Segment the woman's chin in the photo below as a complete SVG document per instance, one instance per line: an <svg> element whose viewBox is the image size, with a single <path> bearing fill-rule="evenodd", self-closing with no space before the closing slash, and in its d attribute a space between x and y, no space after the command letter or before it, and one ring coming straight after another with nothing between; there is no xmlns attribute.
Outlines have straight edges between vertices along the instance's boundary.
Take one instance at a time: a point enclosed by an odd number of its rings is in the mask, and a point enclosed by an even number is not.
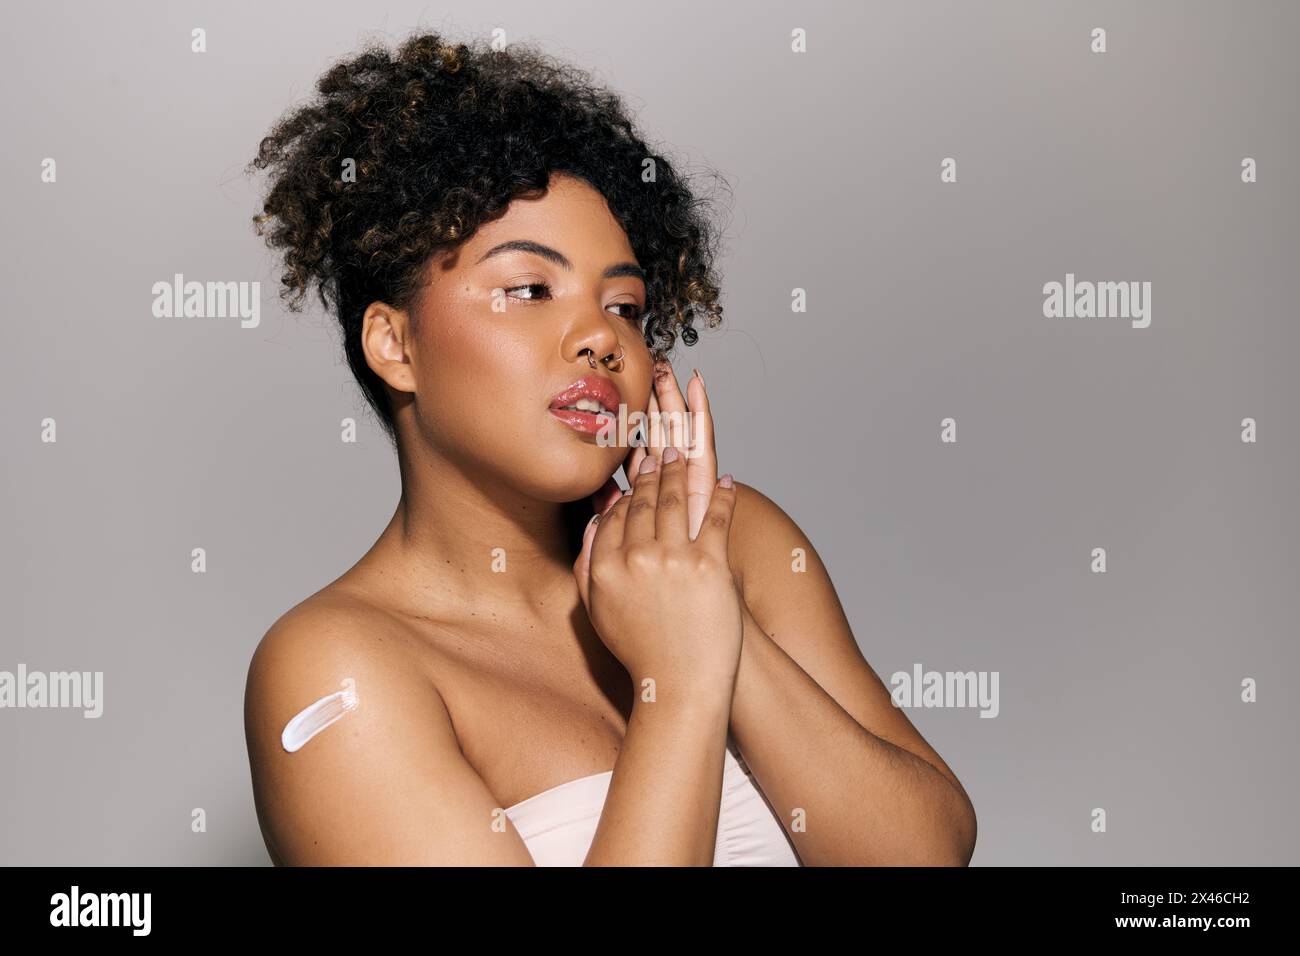
<svg viewBox="0 0 1300 956"><path fill-rule="evenodd" d="M613 476L615 469L609 472L601 471L575 477L571 473L568 480L558 480L553 484L531 487L530 492L537 500L560 504L564 504L587 499L599 494L610 495L622 494L621 489ZM533 474L534 481L539 476Z"/></svg>
<svg viewBox="0 0 1300 956"><path fill-rule="evenodd" d="M628 449L615 447L593 448L587 446L575 452L570 450L548 455L539 454L534 457L526 476L534 485L534 494L541 500L558 503L565 503L589 497L608 487L619 488L613 477L627 457Z"/></svg>

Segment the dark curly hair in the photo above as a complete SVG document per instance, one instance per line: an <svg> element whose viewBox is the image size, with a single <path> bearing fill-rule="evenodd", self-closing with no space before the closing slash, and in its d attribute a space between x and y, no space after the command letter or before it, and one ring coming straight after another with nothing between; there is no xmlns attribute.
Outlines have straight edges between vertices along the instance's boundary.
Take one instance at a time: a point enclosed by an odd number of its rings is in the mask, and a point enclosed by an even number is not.
<svg viewBox="0 0 1300 956"><path fill-rule="evenodd" d="M436 33L418 33L403 41L394 53L380 43L332 66L316 83L317 96L307 105L285 112L262 142L247 171L272 168L271 184L254 226L270 247L284 249L281 297L296 312L314 282L323 305L338 316L348 365L393 443L397 443L393 412L381 380L367 365L359 342L364 311L376 299L405 310L417 301L429 257L463 243L518 196L540 194L554 170L579 177L604 196L647 276L644 340L656 358L666 358L679 334L688 347L697 341L696 318L715 328L723 315L713 266L719 242L708 199L694 193L669 159L653 152L635 129L617 95L591 82L590 73L562 63L526 44L497 51L484 44L451 44ZM642 178L647 159L653 160L654 176ZM343 176L347 159L354 162L355 176Z"/></svg>

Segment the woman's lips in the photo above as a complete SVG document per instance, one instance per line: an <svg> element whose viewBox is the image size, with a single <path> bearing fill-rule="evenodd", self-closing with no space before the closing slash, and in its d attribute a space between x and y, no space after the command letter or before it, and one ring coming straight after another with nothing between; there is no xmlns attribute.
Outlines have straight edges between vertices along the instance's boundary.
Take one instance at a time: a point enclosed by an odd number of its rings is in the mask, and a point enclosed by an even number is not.
<svg viewBox="0 0 1300 956"><path fill-rule="evenodd" d="M609 379L596 375L585 375L563 390L551 401L550 410L555 417L577 431L595 436L607 423L617 423L618 411L622 401L620 391ZM574 405L581 399L599 402L610 413L606 415L564 407Z"/></svg>
<svg viewBox="0 0 1300 956"><path fill-rule="evenodd" d="M551 413L562 422L580 432L592 435L596 435L602 427L617 427L617 419L614 414L608 415L600 415L580 410L551 408Z"/></svg>

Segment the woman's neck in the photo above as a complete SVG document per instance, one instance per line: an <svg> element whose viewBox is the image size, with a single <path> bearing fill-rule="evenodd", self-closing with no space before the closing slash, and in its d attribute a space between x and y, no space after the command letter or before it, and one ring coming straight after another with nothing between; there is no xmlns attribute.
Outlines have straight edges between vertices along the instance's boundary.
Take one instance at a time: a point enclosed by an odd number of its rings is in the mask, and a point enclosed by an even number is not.
<svg viewBox="0 0 1300 956"><path fill-rule="evenodd" d="M587 500L565 504L538 500L488 477L471 475L446 457L426 453L418 463L402 461L402 494L391 520L365 560L388 584L398 588L404 604L412 603L451 615L462 609L488 608L499 615L549 613L561 595L572 596L573 566L591 508Z"/></svg>

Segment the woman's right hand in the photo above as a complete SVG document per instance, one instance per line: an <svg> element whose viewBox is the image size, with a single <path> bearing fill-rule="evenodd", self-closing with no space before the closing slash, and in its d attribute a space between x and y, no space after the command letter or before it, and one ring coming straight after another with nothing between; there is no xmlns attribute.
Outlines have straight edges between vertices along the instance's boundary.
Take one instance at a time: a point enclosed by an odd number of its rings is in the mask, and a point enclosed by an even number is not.
<svg viewBox="0 0 1300 956"><path fill-rule="evenodd" d="M574 570L583 604L598 635L638 685L652 677L659 691L683 689L688 693L715 691L730 693L737 670L742 639L742 607L728 561L728 540L737 494L728 474L718 481L696 539L688 535L686 460L674 447L665 451L662 465L651 455L642 460L631 491L588 524Z"/></svg>

